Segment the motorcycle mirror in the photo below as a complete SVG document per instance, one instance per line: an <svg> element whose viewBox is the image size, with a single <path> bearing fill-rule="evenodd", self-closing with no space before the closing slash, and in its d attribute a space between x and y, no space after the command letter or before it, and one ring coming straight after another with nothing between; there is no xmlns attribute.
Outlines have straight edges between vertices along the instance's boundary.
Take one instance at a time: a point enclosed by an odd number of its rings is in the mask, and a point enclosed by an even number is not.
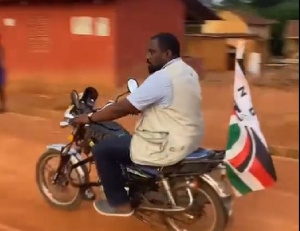
<svg viewBox="0 0 300 231"><path fill-rule="evenodd" d="M135 79L131 78L132 79L129 79L127 83L127 87L129 92L132 93L138 88L138 83Z"/></svg>
<svg viewBox="0 0 300 231"><path fill-rule="evenodd" d="M88 99L93 99L91 100L96 101L98 97L98 91L93 87L87 87L84 91L81 98L79 99L82 100L85 102L87 102Z"/></svg>
<svg viewBox="0 0 300 231"><path fill-rule="evenodd" d="M70 97L71 95L71 102L75 105L77 109L80 107L79 102L79 96L76 90L74 90L72 91Z"/></svg>

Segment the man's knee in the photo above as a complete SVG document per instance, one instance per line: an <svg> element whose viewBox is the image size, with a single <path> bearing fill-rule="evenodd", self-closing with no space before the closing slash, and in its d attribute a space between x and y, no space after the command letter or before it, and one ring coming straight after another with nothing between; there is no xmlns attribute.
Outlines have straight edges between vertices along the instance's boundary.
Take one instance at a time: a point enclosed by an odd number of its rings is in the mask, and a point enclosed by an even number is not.
<svg viewBox="0 0 300 231"><path fill-rule="evenodd" d="M97 144L92 148L92 153L95 159L101 159L106 158L106 157L108 154L110 150L108 149L110 149L105 143L101 142Z"/></svg>
<svg viewBox="0 0 300 231"><path fill-rule="evenodd" d="M122 159L124 158L124 154L129 153L130 139L130 137L123 137L121 138L115 138L104 140L98 143L93 147L92 152L95 160L96 158L99 162L101 160L114 159Z"/></svg>

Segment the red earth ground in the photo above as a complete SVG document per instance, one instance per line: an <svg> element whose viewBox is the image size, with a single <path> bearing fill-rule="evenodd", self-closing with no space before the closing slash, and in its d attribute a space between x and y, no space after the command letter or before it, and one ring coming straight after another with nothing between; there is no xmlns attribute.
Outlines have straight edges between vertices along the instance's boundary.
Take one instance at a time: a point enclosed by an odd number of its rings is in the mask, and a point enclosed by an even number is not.
<svg viewBox="0 0 300 231"><path fill-rule="evenodd" d="M69 130L61 130L58 125L59 120L62 116L62 111L53 111L53 109L65 109L69 99L65 90L59 93L40 92L9 91L9 113L0 115L0 151L1 155L0 168L0 231L70 231L97 230L106 231L137 230L151 230L148 226L134 218L107 218L97 214L89 203L84 203L78 211L72 212L59 211L48 206L39 193L35 184L35 165L38 158L44 151L47 144L65 142ZM279 180L275 187L264 191L251 194L235 201L233 218L227 231L295 231L299 229L298 212L299 196L299 166L297 160L273 157ZM252 85L251 89L253 101L264 134L269 145L298 148L299 130L298 87L270 88ZM206 132L202 147L224 148L226 144L228 126L230 113L232 109L232 87L229 81L220 81L220 77L209 81L202 81L203 97L203 108L205 119ZM125 127L132 130L135 117L120 120ZM107 98L108 94L102 97L102 102Z"/></svg>

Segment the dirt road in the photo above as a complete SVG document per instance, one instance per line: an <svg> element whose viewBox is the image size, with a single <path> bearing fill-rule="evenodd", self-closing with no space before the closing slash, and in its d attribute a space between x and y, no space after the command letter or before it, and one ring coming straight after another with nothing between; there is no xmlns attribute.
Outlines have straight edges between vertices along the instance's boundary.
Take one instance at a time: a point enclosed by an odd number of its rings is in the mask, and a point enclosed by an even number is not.
<svg viewBox="0 0 300 231"><path fill-rule="evenodd" d="M0 231L76 231L95 230L108 231L139 230L150 231L149 227L134 218L108 218L98 215L93 209L91 204L87 203L83 204L80 210L73 212L69 212L59 211L49 207L39 194L35 182L35 164L38 157L44 151L46 143L61 142L65 141L67 131L61 132L57 125L57 121L52 122L38 118L22 116L14 114L0 115L0 151L1 155L0 168ZM228 227L228 231L254 231L258 230L271 231L297 231L299 226L298 218L299 190L298 161L280 158L274 158L279 180L274 188L261 192L254 193L251 195L236 200L232 224Z"/></svg>

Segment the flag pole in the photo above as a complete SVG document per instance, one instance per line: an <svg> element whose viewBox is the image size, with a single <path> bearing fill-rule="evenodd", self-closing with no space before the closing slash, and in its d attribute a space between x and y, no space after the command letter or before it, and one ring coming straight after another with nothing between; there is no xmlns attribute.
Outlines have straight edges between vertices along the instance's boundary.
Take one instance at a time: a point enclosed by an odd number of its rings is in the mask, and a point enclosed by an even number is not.
<svg viewBox="0 0 300 231"><path fill-rule="evenodd" d="M236 58L237 60L242 59L243 59L243 57L245 49L245 40L239 40L237 44L236 51Z"/></svg>

